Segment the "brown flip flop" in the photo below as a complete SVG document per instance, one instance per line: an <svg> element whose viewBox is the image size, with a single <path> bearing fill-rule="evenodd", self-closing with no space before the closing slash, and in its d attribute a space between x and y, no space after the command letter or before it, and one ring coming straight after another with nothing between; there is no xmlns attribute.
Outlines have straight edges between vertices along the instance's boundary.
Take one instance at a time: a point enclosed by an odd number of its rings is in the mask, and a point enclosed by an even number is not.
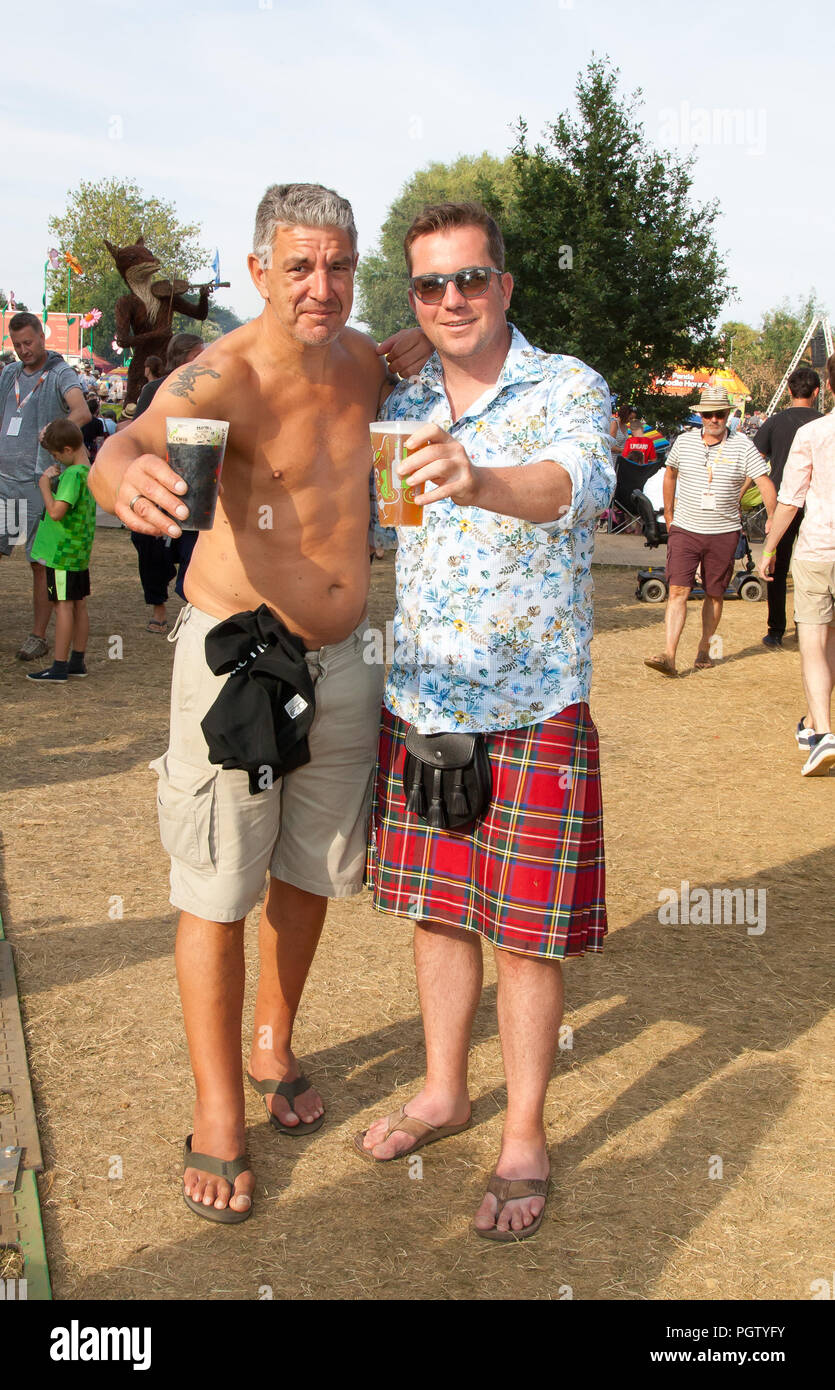
<svg viewBox="0 0 835 1390"><path fill-rule="evenodd" d="M327 1118L324 1114L315 1120L308 1122L301 1121L295 1126L288 1126L281 1122L271 1111L267 1097L276 1093L286 1098L295 1114L294 1098L310 1088L311 1084L303 1073L295 1081L281 1082L275 1079L256 1080L248 1071L246 1076L255 1090L265 1098L265 1104L270 1124L282 1134L291 1137L298 1137L312 1134L321 1128Z"/></svg>
<svg viewBox="0 0 835 1390"><path fill-rule="evenodd" d="M711 669L715 667L715 662L708 654L697 654L694 664L694 669L701 670Z"/></svg>
<svg viewBox="0 0 835 1390"><path fill-rule="evenodd" d="M469 1128L472 1123L472 1115L463 1124L435 1126L414 1116L405 1115L405 1103L401 1110L386 1117L387 1131L378 1142L384 1144L394 1132L400 1131L412 1136L417 1142L407 1150L388 1159L377 1159L370 1149L364 1147L363 1141L368 1131L364 1131L355 1135L353 1139L353 1147L365 1159L375 1163L385 1163L408 1157L419 1149L444 1138L458 1134Z"/></svg>
<svg viewBox="0 0 835 1390"><path fill-rule="evenodd" d="M235 1179L251 1167L249 1159L245 1153L232 1160L221 1160L215 1156L193 1151L191 1143L193 1135L189 1134L184 1143L184 1169L191 1167L220 1177L229 1182L234 1189ZM250 1207L241 1212L228 1206L220 1209L198 1202L183 1191L183 1200L192 1212L205 1219L221 1224L240 1224L252 1215L252 1201L250 1197Z"/></svg>
<svg viewBox="0 0 835 1390"><path fill-rule="evenodd" d="M507 1179L499 1177L495 1170L487 1185L486 1192L495 1196L497 1201L496 1224L507 1202L512 1200L535 1196L547 1197L550 1179ZM496 1226L484 1231L473 1225L476 1234L485 1239L503 1243L515 1242L530 1238L539 1230L545 1211L544 1205L541 1213L535 1218L531 1225L520 1231L499 1231Z"/></svg>
<svg viewBox="0 0 835 1390"><path fill-rule="evenodd" d="M648 667L666 676L673 678L677 677L678 673L675 666L671 666L665 655L644 659L644 664Z"/></svg>

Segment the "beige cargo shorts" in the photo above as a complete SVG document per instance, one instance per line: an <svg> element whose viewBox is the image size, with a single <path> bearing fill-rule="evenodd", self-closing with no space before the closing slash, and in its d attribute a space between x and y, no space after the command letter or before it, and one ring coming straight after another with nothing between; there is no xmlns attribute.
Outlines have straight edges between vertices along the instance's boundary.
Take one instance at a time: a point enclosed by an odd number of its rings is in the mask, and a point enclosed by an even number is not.
<svg viewBox="0 0 835 1390"><path fill-rule="evenodd" d="M793 556L791 565L794 588L794 622L812 625L827 625L835 621L835 564L827 560L812 560Z"/></svg>
<svg viewBox="0 0 835 1390"><path fill-rule="evenodd" d="M228 677L213 674L205 659L204 636L220 620L187 603L167 640L177 642L172 679L169 749L148 765L158 774L158 812L162 845L171 858L171 905L208 920L227 923L244 918L259 899L266 873L308 892L332 898L352 896L362 889L368 825L384 679L383 664L364 660L374 648L364 640L367 618L342 642L306 653L315 687L316 710L308 738L311 761L254 795L250 795L248 772L211 765L201 722Z"/></svg>

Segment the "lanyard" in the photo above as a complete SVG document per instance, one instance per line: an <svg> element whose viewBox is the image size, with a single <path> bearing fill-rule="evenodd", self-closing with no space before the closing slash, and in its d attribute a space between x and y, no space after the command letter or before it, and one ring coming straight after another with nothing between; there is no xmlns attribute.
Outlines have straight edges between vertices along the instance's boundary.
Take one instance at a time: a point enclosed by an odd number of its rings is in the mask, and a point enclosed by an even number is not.
<svg viewBox="0 0 835 1390"><path fill-rule="evenodd" d="M15 378L14 386L17 414L22 414L22 411L34 396L48 374L49 368L47 367L42 373L32 390L28 395L21 406L19 381L20 373Z"/></svg>
<svg viewBox="0 0 835 1390"><path fill-rule="evenodd" d="M716 459L711 462L709 451L710 447L718 447L705 445L706 451L706 463L708 479L708 488L711 489L715 468L716 470L725 458L724 447L723 443L722 451Z"/></svg>

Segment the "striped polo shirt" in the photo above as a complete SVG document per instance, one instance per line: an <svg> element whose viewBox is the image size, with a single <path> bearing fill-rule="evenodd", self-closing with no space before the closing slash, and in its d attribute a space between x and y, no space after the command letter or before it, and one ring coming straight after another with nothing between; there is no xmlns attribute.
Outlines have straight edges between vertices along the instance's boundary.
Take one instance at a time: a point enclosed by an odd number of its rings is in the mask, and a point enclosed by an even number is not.
<svg viewBox="0 0 835 1390"><path fill-rule="evenodd" d="M667 465L678 472L673 524L682 529L699 534L720 534L739 530L741 526L739 499L745 479L755 479L769 472L768 465L749 438L738 433L727 435L718 444L706 446L700 429L694 429L677 436L667 459ZM705 493L713 497L715 506L704 505Z"/></svg>

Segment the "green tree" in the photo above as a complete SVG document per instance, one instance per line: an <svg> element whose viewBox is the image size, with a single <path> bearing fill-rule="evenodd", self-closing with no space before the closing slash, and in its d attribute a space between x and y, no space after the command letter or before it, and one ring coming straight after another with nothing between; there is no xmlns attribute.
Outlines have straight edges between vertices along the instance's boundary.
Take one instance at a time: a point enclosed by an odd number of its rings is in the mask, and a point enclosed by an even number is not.
<svg viewBox="0 0 835 1390"><path fill-rule="evenodd" d="M416 172L404 185L391 207L382 228L378 246L372 254L360 261L357 274L358 302L357 313L378 340L383 340L399 329L414 325L414 319L407 300L408 283L403 251L403 238L413 219L426 205L441 202L489 198L505 207L512 198L514 172L511 158L501 160L485 152L475 157L463 155L451 164L435 162Z"/></svg>
<svg viewBox="0 0 835 1390"><path fill-rule="evenodd" d="M180 222L173 203L145 194L135 181L110 177L95 181L83 181L69 194L63 215L50 217L48 225L53 243L61 253L71 252L82 266L83 277L72 277L71 311L83 312L98 307L103 315L93 332L94 351L113 359L111 344L115 330L114 306L117 298L127 290L102 239L107 238L115 247L134 243L141 234L149 248L161 263L161 277L190 279L197 268L208 263L209 255L199 242L200 224ZM53 310L65 311L67 299L67 266L48 274L49 307Z"/></svg>
<svg viewBox="0 0 835 1390"><path fill-rule="evenodd" d="M653 380L674 365L697 367L716 358L717 344L711 328L729 292L726 269L714 241L717 203L696 206L691 199L693 161L652 148L636 115L641 91L626 99L618 96L619 71L605 59L593 59L576 84L578 120L564 113L546 130L545 141L529 148L527 126L521 120L513 156L515 175L514 193L504 231L515 282L512 317L531 342L544 349L576 355L601 372L613 390L649 414L672 422L686 411L687 402L653 394Z"/></svg>
<svg viewBox="0 0 835 1390"><path fill-rule="evenodd" d="M210 300L209 317L201 323L182 315L174 315L173 332L191 332L199 335L208 343L241 326L245 322L233 311Z"/></svg>
<svg viewBox="0 0 835 1390"><path fill-rule="evenodd" d="M760 327L756 328L739 321L729 320L722 324L720 332L720 346L727 365L731 365L748 387L755 408L766 409L790 364L812 318L827 312L813 288L805 298L800 299L793 305L787 298L764 313ZM811 365L811 343L806 349L800 362Z"/></svg>

